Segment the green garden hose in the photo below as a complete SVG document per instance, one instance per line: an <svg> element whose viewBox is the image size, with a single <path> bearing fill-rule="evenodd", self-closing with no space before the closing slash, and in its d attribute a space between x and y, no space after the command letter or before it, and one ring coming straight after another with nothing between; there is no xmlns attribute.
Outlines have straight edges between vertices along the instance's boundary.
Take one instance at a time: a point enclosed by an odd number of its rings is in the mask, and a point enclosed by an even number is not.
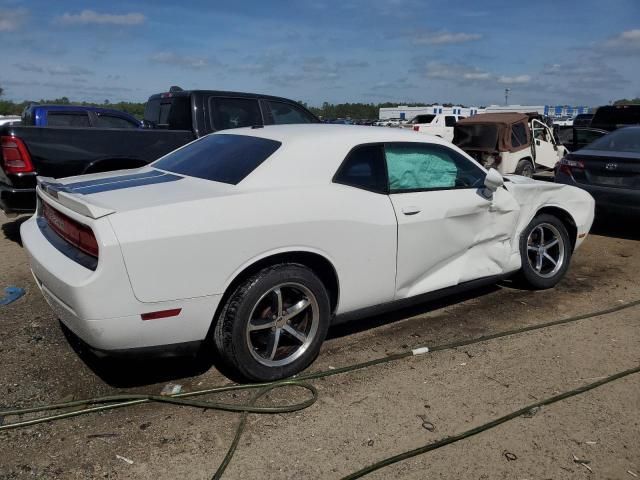
<svg viewBox="0 0 640 480"><path fill-rule="evenodd" d="M317 389L308 381L363 369L420 354L457 348L491 340L570 323L612 313L640 305L639 299L602 310L536 325L528 326L474 338L431 347L423 346L365 362L299 376L293 379L257 384L235 384L204 389L167 396L140 394L121 394L67 402L49 405L0 411L0 422L3 417L12 416L21 416L34 413L47 412L77 407L85 407L77 410L43 416L0 425L0 431L8 430L81 415L152 402L242 413L232 442L223 461L213 476L214 480L220 479L235 452L246 425L246 420L249 413L263 414L286 413L305 409L314 404L318 397ZM555 396L528 406L470 430L377 462L344 478L349 479L359 478L371 472L392 464L464 439L482 432L520 416L533 408L554 403L640 371L640 366L613 375L604 379ZM269 406L256 405L261 398L272 390L286 387L303 389L311 393L306 400L292 404ZM235 404L197 400L192 398L201 396L241 390L257 390L247 404Z"/></svg>

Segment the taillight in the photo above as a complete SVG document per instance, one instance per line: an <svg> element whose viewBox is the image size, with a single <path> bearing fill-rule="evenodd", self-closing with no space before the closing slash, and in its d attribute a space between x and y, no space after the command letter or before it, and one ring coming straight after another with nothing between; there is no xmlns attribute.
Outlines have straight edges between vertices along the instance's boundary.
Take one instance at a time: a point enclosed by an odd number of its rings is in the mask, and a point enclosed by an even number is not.
<svg viewBox="0 0 640 480"><path fill-rule="evenodd" d="M419 131L420 129L420 127L418 125L414 125L416 126L413 126L413 130L415 131Z"/></svg>
<svg viewBox="0 0 640 480"><path fill-rule="evenodd" d="M570 176L573 174L572 169L577 169L584 170L584 163L581 161L568 159L567 157L563 157L558 164L558 170L563 173Z"/></svg>
<svg viewBox="0 0 640 480"><path fill-rule="evenodd" d="M97 258L99 253L99 247L95 236L91 228L76 221L49 206L49 205L43 202L43 215L51 229L61 237L75 247L87 254Z"/></svg>
<svg viewBox="0 0 640 480"><path fill-rule="evenodd" d="M6 174L10 174L34 172L34 170L29 153L23 141L17 137L11 136L2 136L0 139L0 146L2 151L3 163L3 168Z"/></svg>

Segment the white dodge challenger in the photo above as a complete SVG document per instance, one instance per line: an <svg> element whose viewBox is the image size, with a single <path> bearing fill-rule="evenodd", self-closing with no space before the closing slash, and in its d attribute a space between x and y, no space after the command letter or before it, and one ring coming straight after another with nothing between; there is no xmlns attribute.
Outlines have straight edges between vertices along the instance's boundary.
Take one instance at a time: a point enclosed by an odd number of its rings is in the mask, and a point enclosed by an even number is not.
<svg viewBox="0 0 640 480"><path fill-rule="evenodd" d="M58 180L39 178L37 213L21 226L21 235L37 284L61 322L97 352L121 353L154 350L166 352L185 347L214 348L235 371L247 379L265 381L290 376L307 367L317 355L331 323L369 315L518 274L521 280L537 290L552 287L566 274L571 255L588 233L594 217L594 199L582 189L488 171L448 142L402 130L333 125L286 125L223 131L197 140L140 169L89 175Z"/></svg>

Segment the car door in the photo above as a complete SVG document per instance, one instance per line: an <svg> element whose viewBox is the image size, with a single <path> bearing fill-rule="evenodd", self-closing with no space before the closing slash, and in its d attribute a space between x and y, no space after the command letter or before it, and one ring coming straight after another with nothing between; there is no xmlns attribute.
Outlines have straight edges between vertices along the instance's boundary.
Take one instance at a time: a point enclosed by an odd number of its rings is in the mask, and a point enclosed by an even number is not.
<svg viewBox="0 0 640 480"><path fill-rule="evenodd" d="M396 288L396 299L406 298L480 278L504 273L511 250L511 244L520 206L507 190L502 188L489 198L485 195L484 184L485 171L477 164L459 152L443 145L419 143L389 143L384 146L389 182L389 194L398 222L398 234Z"/></svg>
<svg viewBox="0 0 640 480"><path fill-rule="evenodd" d="M564 148L560 147L560 149L556 144L553 135L548 126L536 119L532 119L531 125L534 145L535 159L535 163L539 166L543 166L549 168L553 168L557 162L561 159L564 153Z"/></svg>

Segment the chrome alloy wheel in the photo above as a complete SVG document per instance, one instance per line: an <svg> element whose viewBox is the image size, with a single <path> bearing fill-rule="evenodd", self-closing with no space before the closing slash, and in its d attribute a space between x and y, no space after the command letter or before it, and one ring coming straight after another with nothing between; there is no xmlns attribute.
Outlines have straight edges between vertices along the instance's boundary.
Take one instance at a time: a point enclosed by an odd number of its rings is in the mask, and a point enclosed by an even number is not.
<svg viewBox="0 0 640 480"><path fill-rule="evenodd" d="M253 308L246 329L246 338L251 355L260 363L269 367L276 367L288 365L304 354L315 338L319 324L319 306L315 296L307 287L298 283L283 283L272 288L261 296Z"/></svg>
<svg viewBox="0 0 640 480"><path fill-rule="evenodd" d="M562 268L565 258L564 240L558 229L554 225L547 223L541 223L532 229L527 239L527 255L530 267L539 275L544 278L548 278L552 277Z"/></svg>

